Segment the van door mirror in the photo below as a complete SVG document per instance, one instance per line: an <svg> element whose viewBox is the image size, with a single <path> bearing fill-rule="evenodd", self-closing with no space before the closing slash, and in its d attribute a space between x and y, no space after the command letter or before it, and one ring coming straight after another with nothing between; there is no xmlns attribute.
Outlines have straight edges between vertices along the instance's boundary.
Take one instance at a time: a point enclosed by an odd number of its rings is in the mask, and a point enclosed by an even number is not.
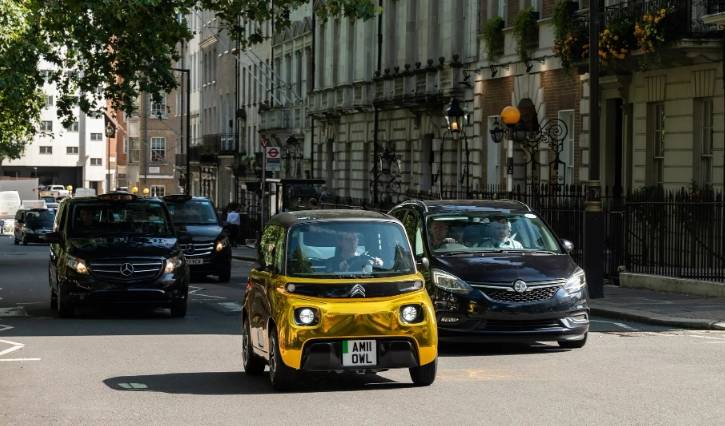
<svg viewBox="0 0 725 426"><path fill-rule="evenodd" d="M61 237L60 233L56 232L50 232L48 233L39 235L39 239L43 242L50 244L56 244L60 243L62 238Z"/></svg>
<svg viewBox="0 0 725 426"><path fill-rule="evenodd" d="M564 239L562 239L561 242L564 247L565 251L569 254L571 254L573 252L574 248L574 246L572 242L568 240Z"/></svg>
<svg viewBox="0 0 725 426"><path fill-rule="evenodd" d="M420 271L428 271L430 268L430 263L428 258L424 256L424 257L419 258L416 263L417 267Z"/></svg>

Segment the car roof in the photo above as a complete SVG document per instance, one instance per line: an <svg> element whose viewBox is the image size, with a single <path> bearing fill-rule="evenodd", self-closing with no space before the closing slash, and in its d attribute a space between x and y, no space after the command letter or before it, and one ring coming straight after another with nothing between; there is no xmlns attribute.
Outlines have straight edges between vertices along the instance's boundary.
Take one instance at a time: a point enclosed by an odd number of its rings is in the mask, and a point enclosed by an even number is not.
<svg viewBox="0 0 725 426"><path fill-rule="evenodd" d="M74 198L66 198L62 200L70 205L81 204L88 204L92 203L113 201L115 203L138 202L142 202L163 204L163 200L155 198L138 197L132 194L125 192L117 191L119 192L110 192L94 196ZM129 196L129 199L116 199L108 198L115 195L122 196Z"/></svg>
<svg viewBox="0 0 725 426"><path fill-rule="evenodd" d="M522 212L527 212L532 211L525 203L515 200L500 199L502 200L409 200L397 205L396 207L415 205L422 207L427 214L450 213L466 211L499 211Z"/></svg>
<svg viewBox="0 0 725 426"><path fill-rule="evenodd" d="M274 216L270 219L270 223L275 223L287 227L300 223L315 221L336 220L358 220L362 219L373 220L393 220L395 219L385 214L373 211L350 209L328 209L326 210L303 210L280 213Z"/></svg>

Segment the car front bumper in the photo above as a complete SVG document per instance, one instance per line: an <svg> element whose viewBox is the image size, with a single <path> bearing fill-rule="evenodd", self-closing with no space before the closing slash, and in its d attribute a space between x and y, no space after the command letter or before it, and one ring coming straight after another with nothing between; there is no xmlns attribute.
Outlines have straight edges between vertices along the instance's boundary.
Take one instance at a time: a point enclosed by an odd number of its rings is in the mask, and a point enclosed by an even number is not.
<svg viewBox="0 0 725 426"><path fill-rule="evenodd" d="M492 300L475 290L466 295L456 295L436 289L434 296L440 341L451 342L492 341L522 342L526 343L542 341L581 340L589 330L589 308L586 290L571 296L563 289L559 289L550 299L533 302L517 303Z"/></svg>
<svg viewBox="0 0 725 426"><path fill-rule="evenodd" d="M188 274L185 272L163 273L155 279L146 281L127 282L129 283L101 281L91 276L80 278L72 278L65 281L61 290L72 302L80 304L146 304L160 306L167 306L176 301L187 299L189 281Z"/></svg>
<svg viewBox="0 0 725 426"><path fill-rule="evenodd" d="M343 370L340 343L344 340L376 340L378 354L377 365L363 367L367 370L410 367L428 364L436 359L438 337L433 308L425 289L389 298L320 299L286 295L281 299L286 301L280 309L277 321L279 336L280 353L286 365L296 369L321 371ZM302 307L317 309L319 313L319 322L312 326L298 326L294 319L294 310ZM411 304L421 306L424 318L418 323L408 324L400 319L400 307ZM347 367L357 371L361 367Z"/></svg>

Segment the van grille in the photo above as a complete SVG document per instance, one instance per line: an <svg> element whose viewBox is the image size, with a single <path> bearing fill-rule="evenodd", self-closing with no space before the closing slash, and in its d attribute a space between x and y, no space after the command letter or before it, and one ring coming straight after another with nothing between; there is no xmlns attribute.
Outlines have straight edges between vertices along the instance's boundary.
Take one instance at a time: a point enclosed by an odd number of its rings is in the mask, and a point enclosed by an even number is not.
<svg viewBox="0 0 725 426"><path fill-rule="evenodd" d="M96 278L115 281L125 281L148 280L156 278L160 273L164 263L164 258L153 257L155 258L137 258L107 259L94 261L90 263L89 268L91 272Z"/></svg>
<svg viewBox="0 0 725 426"><path fill-rule="evenodd" d="M184 244L180 247L184 254L184 256L189 258L203 256L207 256L211 254L214 248L214 241L204 241L202 242L195 242L188 244Z"/></svg>

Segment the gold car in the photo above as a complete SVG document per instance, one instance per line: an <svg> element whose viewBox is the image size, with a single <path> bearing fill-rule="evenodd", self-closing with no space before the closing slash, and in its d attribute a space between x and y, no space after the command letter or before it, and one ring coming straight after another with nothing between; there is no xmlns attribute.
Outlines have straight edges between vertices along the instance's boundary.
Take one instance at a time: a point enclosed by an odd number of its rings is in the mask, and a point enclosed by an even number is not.
<svg viewBox="0 0 725 426"><path fill-rule="evenodd" d="M285 212L274 216L266 226L258 246L260 266L250 272L242 310L243 364L247 374L262 374L267 363L271 384L278 390L292 385L297 371L337 371L375 372L393 368L408 368L413 382L418 385L429 385L435 380L437 361L437 331L433 306L423 284L423 276L417 272L409 241L400 222L386 215L365 211L343 210Z"/></svg>

